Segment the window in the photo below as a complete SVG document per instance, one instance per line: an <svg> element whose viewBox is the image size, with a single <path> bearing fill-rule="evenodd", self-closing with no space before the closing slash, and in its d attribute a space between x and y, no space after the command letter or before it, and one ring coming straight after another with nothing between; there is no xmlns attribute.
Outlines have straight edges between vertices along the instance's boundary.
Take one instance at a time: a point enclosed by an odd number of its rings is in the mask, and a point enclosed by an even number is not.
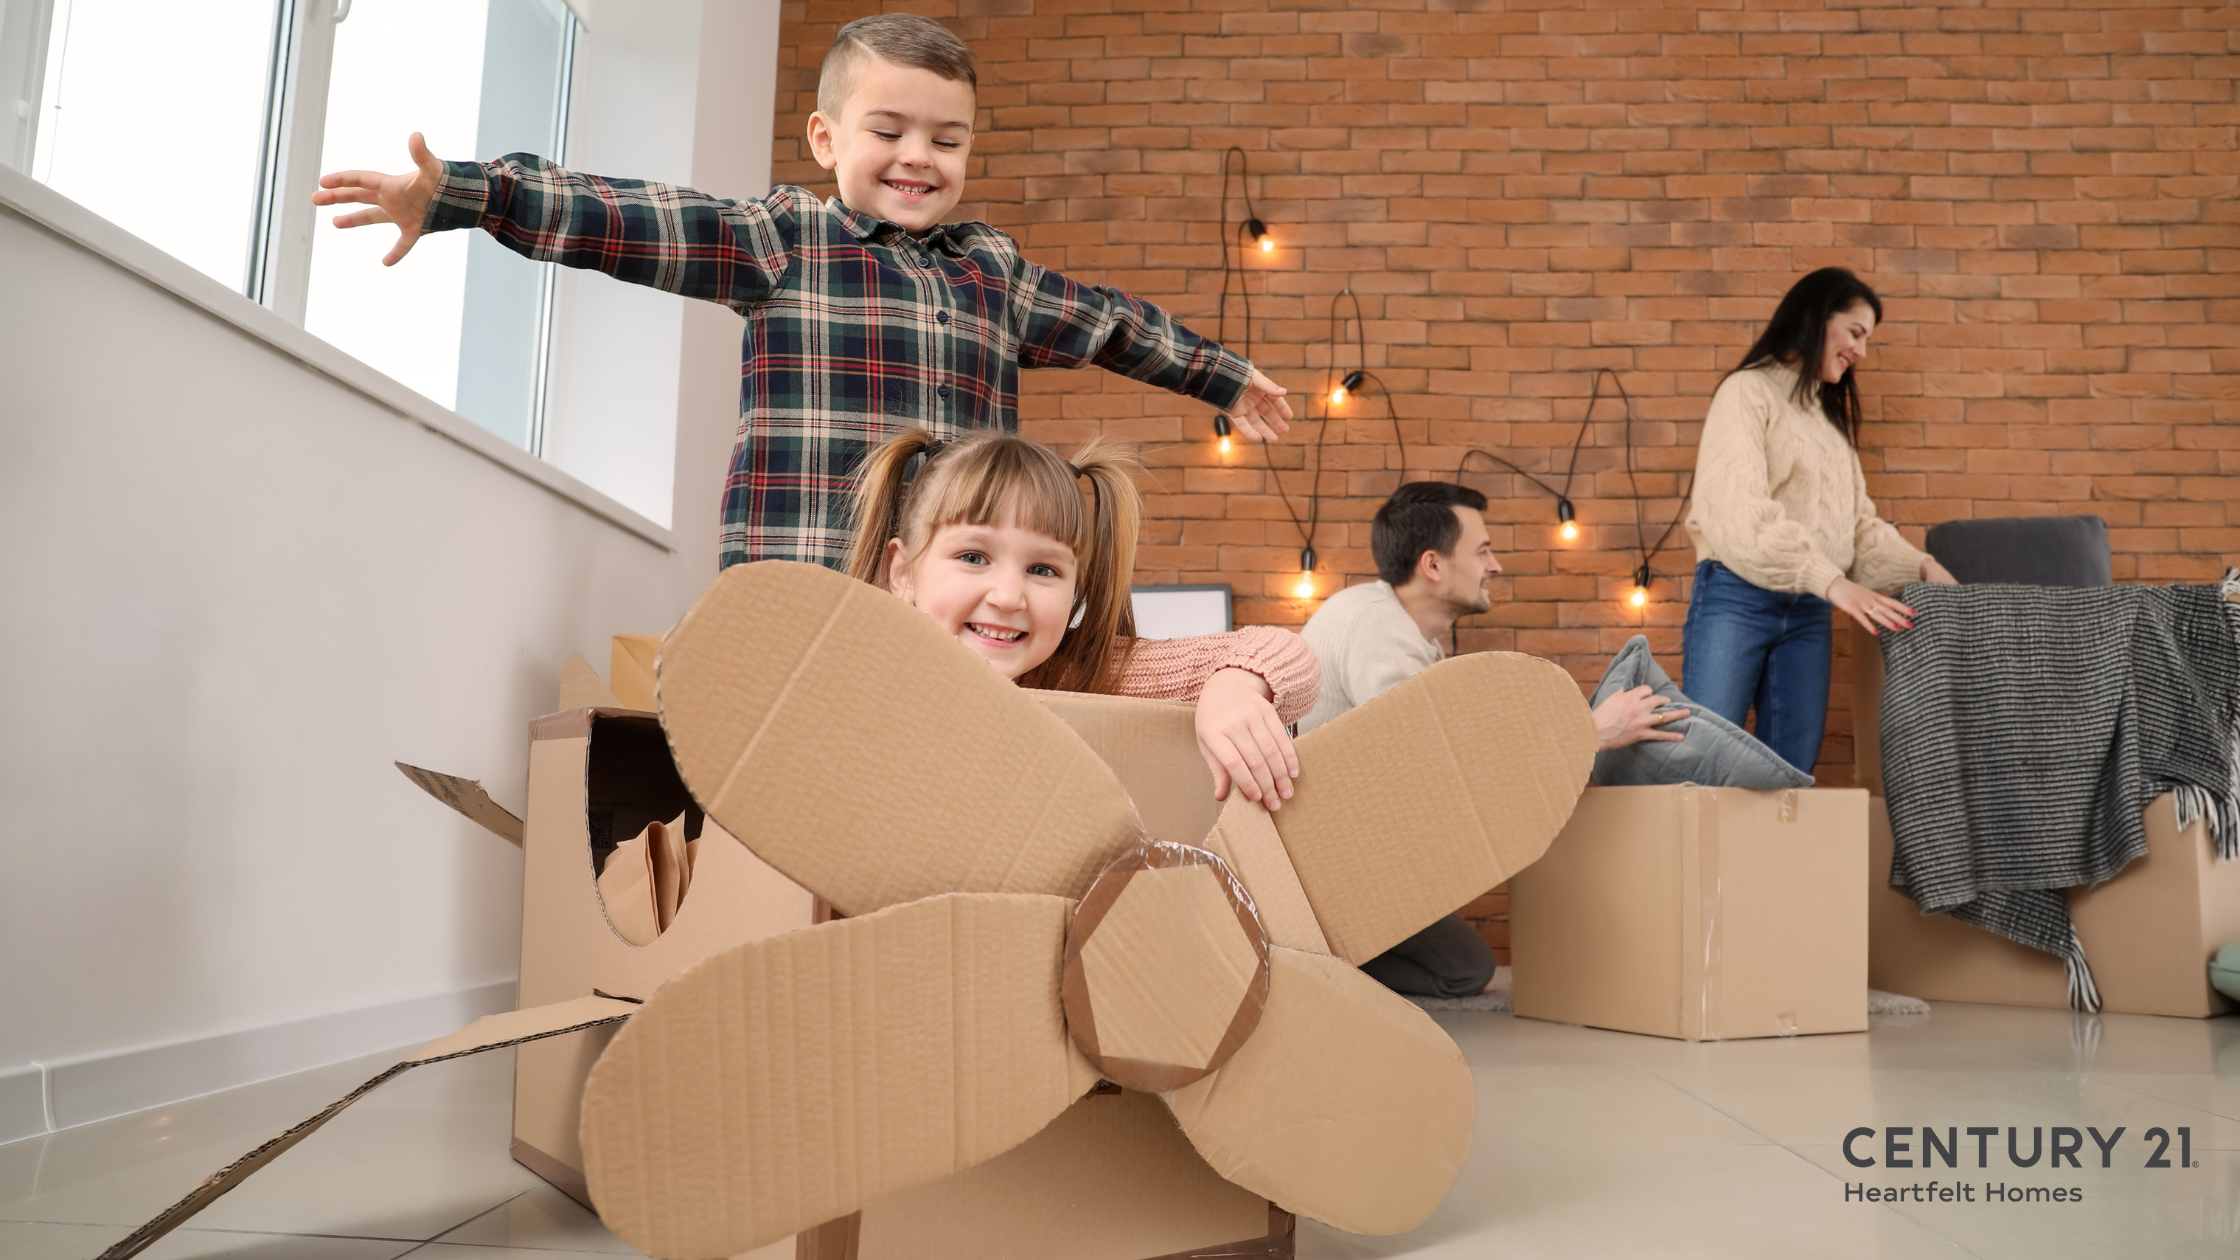
<svg viewBox="0 0 2240 1260"><path fill-rule="evenodd" d="M356 0L334 38L333 65L319 169L401 171L409 165L405 138L419 130L436 156L457 159L525 151L561 161L575 20L554 0ZM306 329L513 442L540 454L546 332L550 325L551 267L529 263L481 233L447 233L424 238L395 269L379 265L395 236L387 226L337 232L321 225L311 259Z"/></svg>
<svg viewBox="0 0 2240 1260"><path fill-rule="evenodd" d="M385 226L335 232L308 203L319 173L342 169L403 170L406 135L419 129L439 156L464 157L526 151L561 159L578 22L559 0L0 0L0 159L202 271L266 304L352 355L533 453L541 453L553 281L550 268L525 261L478 233L428 237L398 269L379 266L394 233Z"/></svg>

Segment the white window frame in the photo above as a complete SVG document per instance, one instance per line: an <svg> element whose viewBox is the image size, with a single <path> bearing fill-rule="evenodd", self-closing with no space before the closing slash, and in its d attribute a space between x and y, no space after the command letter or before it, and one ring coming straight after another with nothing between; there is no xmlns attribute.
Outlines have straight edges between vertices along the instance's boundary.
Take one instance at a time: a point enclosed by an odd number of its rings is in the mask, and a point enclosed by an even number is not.
<svg viewBox="0 0 2240 1260"><path fill-rule="evenodd" d="M271 47L268 54L265 122L249 245L239 291L300 328L306 319L314 234L321 220L311 198L318 186L337 28L348 16L353 0L275 0ZM7 0L5 21L0 21L0 88L15 79L32 108L24 112L11 101L0 101L0 123L7 127L0 162L28 174L37 145L38 110L57 0ZM550 398L555 293L554 264L537 264L542 267L527 452L543 458ZM585 26L573 3L559 1L571 18L561 48L560 91L552 160L564 163L577 39Z"/></svg>
<svg viewBox="0 0 2240 1260"><path fill-rule="evenodd" d="M310 199L319 179L337 14L346 17L351 0L279 0L273 50L287 49L285 63L267 71L280 79L268 97L268 126L251 255L242 284L227 285L42 184L29 173L54 0L9 0L0 31L0 59L23 53L29 63L17 88L33 101L29 118L18 117L12 101L0 99L0 207L13 211L220 318L345 385L572 501L605 520L668 551L679 549L676 532L452 410L437 404L304 329L313 233L320 219ZM538 369L540 388L535 429L540 440L551 373L553 283L547 266ZM564 70L573 70L576 35L587 29L573 3L566 5L576 19L564 52ZM9 64L0 60L0 89L9 83Z"/></svg>

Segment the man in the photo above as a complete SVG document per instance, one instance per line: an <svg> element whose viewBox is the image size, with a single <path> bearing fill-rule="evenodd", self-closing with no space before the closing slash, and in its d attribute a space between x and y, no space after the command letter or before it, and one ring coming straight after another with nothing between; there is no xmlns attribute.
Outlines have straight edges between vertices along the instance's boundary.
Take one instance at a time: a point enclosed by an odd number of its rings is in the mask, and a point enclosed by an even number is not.
<svg viewBox="0 0 2240 1260"><path fill-rule="evenodd" d="M1298 725L1302 735L1439 662L1458 618L1491 610L1487 582L1500 571L1484 521L1485 496L1464 486L1441 482L1414 482L1401 485L1372 519L1371 549L1381 580L1344 589L1327 599L1300 632L1316 654L1324 674L1320 698ZM1363 965L1363 970L1398 993L1457 998L1482 991L1494 976L1492 951L1458 915L1451 915ZM1678 741L1683 736L1659 728L1687 714L1687 709L1662 709L1653 689L1643 686L1610 697L1593 712L1600 748L1615 748L1646 740Z"/></svg>

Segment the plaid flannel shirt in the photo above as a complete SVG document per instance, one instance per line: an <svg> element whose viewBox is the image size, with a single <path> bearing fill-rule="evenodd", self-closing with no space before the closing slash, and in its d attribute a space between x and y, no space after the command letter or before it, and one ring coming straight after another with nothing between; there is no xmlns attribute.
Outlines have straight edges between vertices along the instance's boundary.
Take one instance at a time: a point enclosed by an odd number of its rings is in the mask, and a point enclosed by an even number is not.
<svg viewBox="0 0 2240 1260"><path fill-rule="evenodd" d="M912 424L944 437L987 427L1015 431L1018 368L1098 366L1229 410L1247 388L1251 364L1182 326L1156 307L1109 287L1082 285L1024 259L1015 240L983 222L942 225L915 239L900 227L788 185L743 204L676 186L582 175L516 153L490 163L447 162L424 229L483 228L517 253L728 306L745 316L740 426L723 502L722 565L778 557L845 567L853 480L872 445Z"/></svg>

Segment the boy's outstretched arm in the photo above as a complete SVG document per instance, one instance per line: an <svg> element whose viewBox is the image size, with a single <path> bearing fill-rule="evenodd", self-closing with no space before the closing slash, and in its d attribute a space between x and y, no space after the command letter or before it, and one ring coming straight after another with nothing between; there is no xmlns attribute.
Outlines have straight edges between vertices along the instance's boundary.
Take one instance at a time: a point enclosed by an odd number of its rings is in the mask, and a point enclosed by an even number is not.
<svg viewBox="0 0 2240 1260"><path fill-rule="evenodd" d="M1283 389L1242 358L1186 328L1161 309L1110 287L1084 285L1021 258L1013 267L1012 288L1022 367L1079 367L1093 365L1206 402L1229 416L1242 434L1269 442L1287 430L1293 414Z"/></svg>
<svg viewBox="0 0 2240 1260"><path fill-rule="evenodd" d="M523 153L486 163L444 161L433 157L417 132L408 143L416 170L395 175L352 170L323 176L314 204L365 203L374 208L337 217L335 226L347 228L385 222L398 224L399 240L383 262L393 266L425 232L479 226L508 248L533 259L604 272L618 279L744 309L765 298L791 264L795 207L783 194L741 204L678 186L583 175Z"/></svg>

